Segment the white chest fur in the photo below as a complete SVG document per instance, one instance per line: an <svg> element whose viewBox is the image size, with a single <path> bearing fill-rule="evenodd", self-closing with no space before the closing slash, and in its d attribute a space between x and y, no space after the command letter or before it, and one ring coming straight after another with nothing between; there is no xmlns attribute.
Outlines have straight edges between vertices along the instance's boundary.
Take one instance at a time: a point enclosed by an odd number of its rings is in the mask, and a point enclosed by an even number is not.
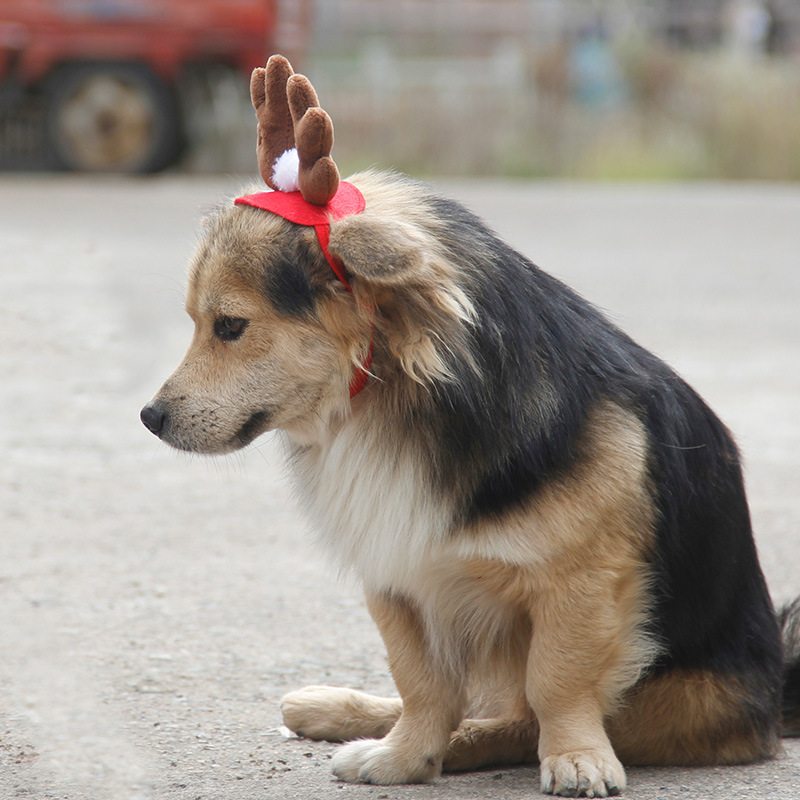
<svg viewBox="0 0 800 800"><path fill-rule="evenodd" d="M345 423L344 427L328 441L297 451L293 460L298 489L323 542L344 569L353 569L369 590L406 590L415 584L445 539L452 516L451 504L433 492L426 468L410 444L375 427Z"/></svg>

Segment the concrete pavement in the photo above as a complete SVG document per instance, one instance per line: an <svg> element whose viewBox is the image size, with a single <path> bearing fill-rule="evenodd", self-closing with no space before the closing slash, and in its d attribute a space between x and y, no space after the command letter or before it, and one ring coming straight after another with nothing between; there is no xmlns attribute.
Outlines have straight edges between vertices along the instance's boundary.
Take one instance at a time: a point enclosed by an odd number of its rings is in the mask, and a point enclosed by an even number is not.
<svg viewBox="0 0 800 800"><path fill-rule="evenodd" d="M138 410L176 364L188 343L191 327L182 310L185 266L204 212L244 183L234 179L82 179L14 176L0 180L0 745L0 800L265 800L273 798L529 798L537 796L537 770L525 768L446 777L429 787L369 787L338 784L328 770L332 746L283 737L276 701L286 690L321 681L392 693L383 650L355 586L338 580L317 550L286 484L276 445L268 438L228 459L208 460L170 452L138 423ZM442 187L481 214L517 247L610 312L619 324L678 368L736 432L744 453L752 510L763 565L777 603L800 594L800 212L800 188L762 185L620 186L466 182ZM800 798L800 741L787 741L785 757L742 769L630 769L628 798Z"/></svg>

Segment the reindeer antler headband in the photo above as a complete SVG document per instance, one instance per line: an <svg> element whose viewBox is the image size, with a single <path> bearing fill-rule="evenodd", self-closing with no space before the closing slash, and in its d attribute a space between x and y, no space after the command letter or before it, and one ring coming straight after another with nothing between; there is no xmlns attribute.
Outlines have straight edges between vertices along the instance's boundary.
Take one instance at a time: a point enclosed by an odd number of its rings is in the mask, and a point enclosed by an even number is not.
<svg viewBox="0 0 800 800"><path fill-rule="evenodd" d="M314 228L321 249L333 272L348 291L352 291L342 264L329 252L330 220L361 213L365 207L364 197L354 185L340 180L338 169L330 154L333 146L333 124L328 114L321 108L314 88L305 76L294 73L287 59L279 55L272 55L264 68L256 68L252 73L250 89L258 124L257 150L260 173L271 190L236 198L235 203L261 209L278 215L294 223ZM368 355L350 384L350 398L354 397L366 384L372 357L372 341L370 341Z"/></svg>
<svg viewBox="0 0 800 800"><path fill-rule="evenodd" d="M261 203L246 203L283 216L281 196L294 195L291 206L299 209L303 204L323 208L335 218L363 210L363 196L350 184L340 181L338 169L331 156L333 141L333 124L328 114L320 107L317 95L309 80L303 75L295 74L287 58L273 54L264 68L256 68L252 73L250 89L258 124L257 152L260 172L267 185L279 194L269 206ZM342 208L342 191L350 200L347 209ZM248 197L260 197L270 193L259 193ZM298 221L301 225L316 223Z"/></svg>
<svg viewBox="0 0 800 800"><path fill-rule="evenodd" d="M314 88L305 76L294 74L290 63L283 56L274 55L269 60L266 68L255 68L251 78L251 96L258 123L258 157L260 170L265 182L275 190L286 191L300 190L304 200L315 205L325 205L335 196L340 182L338 169L330 154L333 143L333 126L329 115L321 108ZM295 165L299 167L297 176L291 174Z"/></svg>

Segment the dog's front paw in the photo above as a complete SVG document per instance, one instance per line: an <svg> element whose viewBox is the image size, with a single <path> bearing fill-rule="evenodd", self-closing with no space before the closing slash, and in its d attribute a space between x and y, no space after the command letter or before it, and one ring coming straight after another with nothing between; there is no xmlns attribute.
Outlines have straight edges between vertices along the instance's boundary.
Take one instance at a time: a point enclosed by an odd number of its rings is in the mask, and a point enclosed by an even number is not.
<svg viewBox="0 0 800 800"><path fill-rule="evenodd" d="M625 787L626 779L623 767L613 754L593 751L577 751L546 757L542 760L540 768L541 780L541 788L544 793L572 797L606 797L620 794Z"/></svg>
<svg viewBox="0 0 800 800"><path fill-rule="evenodd" d="M432 756L428 757L409 756L398 746L389 742L385 739L364 739L341 746L333 757L332 768L334 773L340 780L384 785L428 782L437 777L441 770L441 760Z"/></svg>

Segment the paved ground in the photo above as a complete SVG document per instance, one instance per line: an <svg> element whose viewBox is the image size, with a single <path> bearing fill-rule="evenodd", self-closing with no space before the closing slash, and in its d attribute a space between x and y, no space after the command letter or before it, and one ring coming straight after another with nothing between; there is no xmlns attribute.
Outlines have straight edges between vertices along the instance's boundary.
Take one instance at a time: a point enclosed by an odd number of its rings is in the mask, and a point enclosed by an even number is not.
<svg viewBox="0 0 800 800"><path fill-rule="evenodd" d="M169 451L139 425L137 412L180 358L191 330L181 308L185 266L201 213L240 186L238 180L82 180L16 177L0 181L0 654L0 798L83 800L266 800L270 798L528 798L537 796L534 768L444 778L432 787L381 788L339 785L329 774L331 747L282 737L276 702L284 691L314 682L329 682L391 692L381 647L355 587L338 581L313 545L282 476L279 456L269 439L226 461L192 458ZM746 457L752 508L765 570L777 602L799 593L800 515L800 189L764 186L625 187L467 183L448 186L525 252L609 310L621 325L670 361L700 389L737 433ZM795 798L800 796L800 741L787 743L786 756L769 764L737 769L631 769L630 798Z"/></svg>

